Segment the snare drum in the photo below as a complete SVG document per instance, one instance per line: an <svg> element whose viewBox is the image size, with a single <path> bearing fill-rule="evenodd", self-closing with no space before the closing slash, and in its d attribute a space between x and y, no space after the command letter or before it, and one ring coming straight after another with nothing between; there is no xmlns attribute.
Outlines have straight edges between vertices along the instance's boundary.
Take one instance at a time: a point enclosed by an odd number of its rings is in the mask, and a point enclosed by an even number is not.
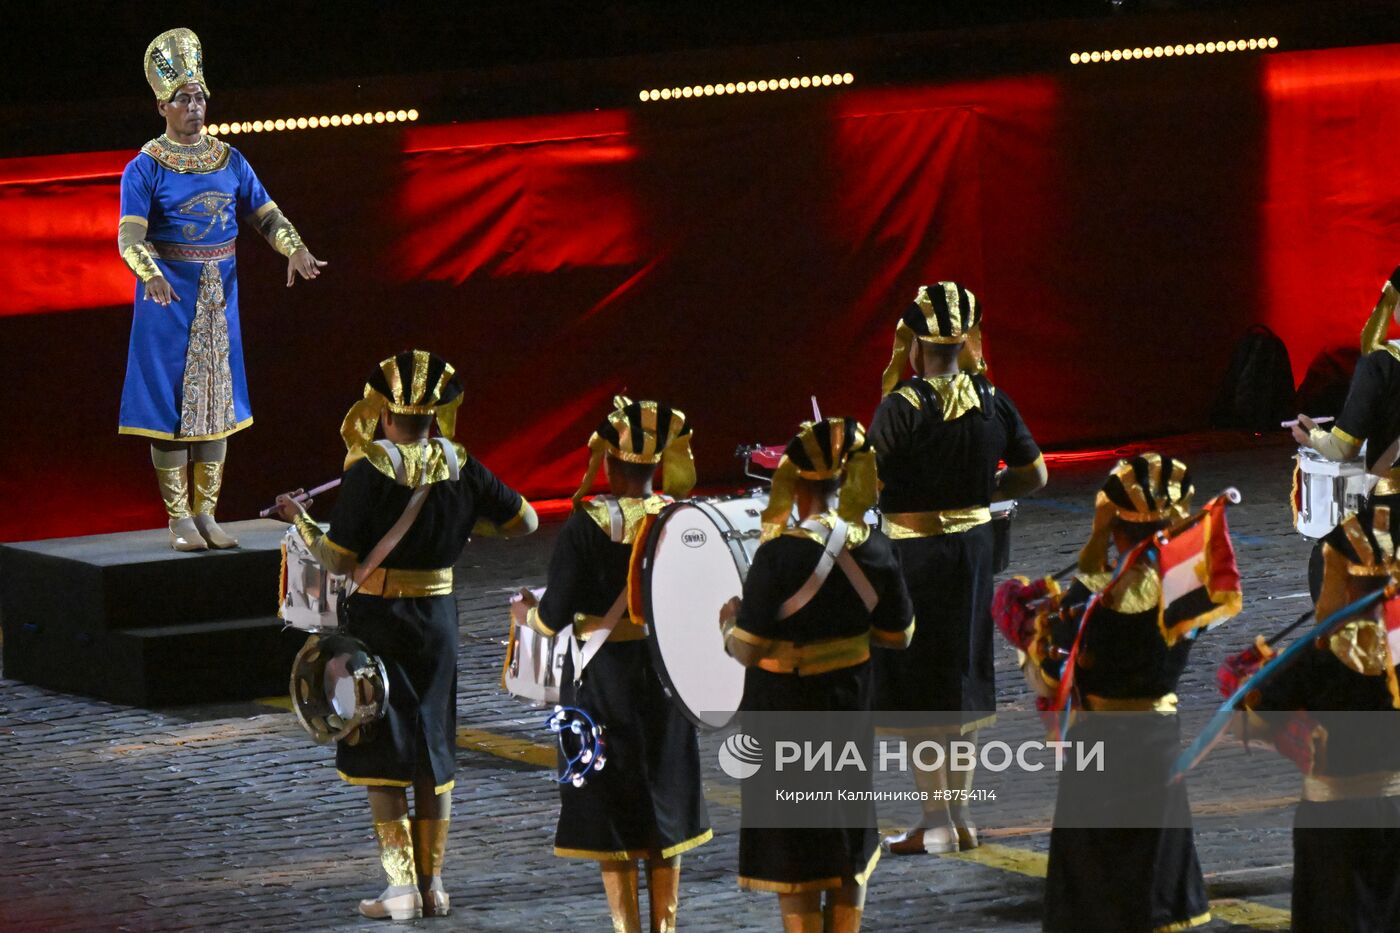
<svg viewBox="0 0 1400 933"><path fill-rule="evenodd" d="M546 636L528 627L517 625L512 620L501 684L510 694L535 706L551 706L560 702L565 660L569 656L572 626L566 626L553 636ZM537 600L543 596L544 589L532 590Z"/></svg>
<svg viewBox="0 0 1400 933"><path fill-rule="evenodd" d="M1366 471L1363 457L1341 462L1328 460L1310 448L1298 448L1294 476L1292 500L1295 529L1307 538L1321 539L1345 518L1359 510L1378 478Z"/></svg>
<svg viewBox="0 0 1400 933"><path fill-rule="evenodd" d="M338 610L340 602L345 599L350 583L346 576L331 573L321 566L294 526L287 529L282 542L282 571L278 614L289 627L315 633L335 632L339 627Z"/></svg>
<svg viewBox="0 0 1400 933"><path fill-rule="evenodd" d="M697 727L711 731L725 727L736 716L743 693L746 669L725 652L719 629L719 611L728 600L742 594L743 582L760 541L762 512L768 502L767 495L716 499L699 499L673 504L658 516L643 544L640 602L650 627L648 641L653 661L667 694Z"/></svg>

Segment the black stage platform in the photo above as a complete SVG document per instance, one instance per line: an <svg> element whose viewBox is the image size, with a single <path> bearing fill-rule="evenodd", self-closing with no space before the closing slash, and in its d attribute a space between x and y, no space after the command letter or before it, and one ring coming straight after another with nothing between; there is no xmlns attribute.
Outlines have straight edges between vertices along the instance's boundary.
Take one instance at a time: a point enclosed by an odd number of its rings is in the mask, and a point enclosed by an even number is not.
<svg viewBox="0 0 1400 933"><path fill-rule="evenodd" d="M5 676L49 688L142 706L253 698L286 692L292 660L306 634L282 628L277 612L281 538L287 526L272 519L225 524L240 541L239 549L185 553L171 551L165 529L0 545L0 618Z"/></svg>

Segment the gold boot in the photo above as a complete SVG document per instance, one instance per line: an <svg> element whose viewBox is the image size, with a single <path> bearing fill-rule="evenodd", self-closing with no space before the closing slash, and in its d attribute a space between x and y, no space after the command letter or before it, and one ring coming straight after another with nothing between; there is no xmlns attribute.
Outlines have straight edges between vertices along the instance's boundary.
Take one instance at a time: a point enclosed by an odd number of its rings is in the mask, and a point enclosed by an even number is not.
<svg viewBox="0 0 1400 933"><path fill-rule="evenodd" d="M155 467L158 483L169 519L171 548L185 552L205 550L208 546L192 517L188 502L188 485L185 466L169 468Z"/></svg>
<svg viewBox="0 0 1400 933"><path fill-rule="evenodd" d="M388 879L388 887L376 898L359 901L359 911L363 916L373 919L391 918L395 920L415 919L423 915L423 900L416 882L414 852L409 820L406 816L396 820L374 822L374 828L378 842L381 864Z"/></svg>
<svg viewBox="0 0 1400 933"><path fill-rule="evenodd" d="M446 916L450 913L450 899L443 886L441 875L450 820L446 819L413 819L412 828L418 887L423 899L423 912L425 917Z"/></svg>
<svg viewBox="0 0 1400 933"><path fill-rule="evenodd" d="M602 878L611 914L614 933L641 933L639 898L638 870L635 860L621 861L605 861L600 863Z"/></svg>
<svg viewBox="0 0 1400 933"><path fill-rule="evenodd" d="M193 467L193 503L194 521L200 533L209 546L218 549L238 547L237 539L227 534L214 520L214 512L222 485L223 462L194 462Z"/></svg>
<svg viewBox="0 0 1400 933"><path fill-rule="evenodd" d="M650 916L650 933L673 933L677 928L678 901L681 860L678 855L668 859L647 859L646 866Z"/></svg>

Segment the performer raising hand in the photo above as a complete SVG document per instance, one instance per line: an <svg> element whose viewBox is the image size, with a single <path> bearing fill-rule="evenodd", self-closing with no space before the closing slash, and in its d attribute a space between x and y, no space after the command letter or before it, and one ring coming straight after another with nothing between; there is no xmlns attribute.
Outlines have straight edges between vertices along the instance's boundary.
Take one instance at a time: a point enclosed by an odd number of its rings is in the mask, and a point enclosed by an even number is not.
<svg viewBox="0 0 1400 933"><path fill-rule="evenodd" d="M215 522L214 513L222 485L228 437L252 424L242 348L235 249L239 220L248 220L288 262L287 285L297 276L316 278L326 263L315 258L265 190L241 152L204 132L210 95L199 37L182 27L158 35L145 50L145 71L166 126L164 134L148 142L122 172L118 243L122 259L139 279L119 419L119 433L147 437L169 521L171 546L181 551L236 547L238 542Z"/></svg>

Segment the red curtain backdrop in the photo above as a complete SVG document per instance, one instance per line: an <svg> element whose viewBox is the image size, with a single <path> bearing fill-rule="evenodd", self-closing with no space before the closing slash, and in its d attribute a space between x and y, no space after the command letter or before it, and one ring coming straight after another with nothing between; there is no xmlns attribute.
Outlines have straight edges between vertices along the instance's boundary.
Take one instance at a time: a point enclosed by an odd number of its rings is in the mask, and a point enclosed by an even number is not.
<svg viewBox="0 0 1400 933"><path fill-rule="evenodd" d="M1296 380L1300 381L1313 357L1330 346L1356 346L1361 327L1378 298L1382 284L1400 262L1400 147L1396 140L1395 114L1400 113L1400 59L1395 45L1268 56L1262 76L1268 114L1266 190L1259 206L1263 236L1263 318L1288 341Z"/></svg>
<svg viewBox="0 0 1400 933"><path fill-rule="evenodd" d="M1386 255L1400 184L1380 115L1395 108L1394 48L1139 63L944 86L801 92L475 124L265 135L234 139L329 269L318 282L283 288L284 262L247 232L238 270L255 427L233 439L223 516L247 517L279 490L331 478L342 459L336 428L374 362L407 346L430 346L459 366L468 389L458 437L504 479L533 496L568 494L583 470L583 444L615 392L665 399L690 413L703 483L739 482L735 445L786 440L817 396L825 413L870 418L897 317L920 283L957 278L983 301L993 380L1015 399L1042 444L1064 445L1203 427L1233 342L1255 320L1273 325L1289 343L1298 372L1325 341L1354 339L1383 277L1400 257ZM9 257L0 284L0 338L14 367L0 394L11 420L0 456L0 541L157 525L162 517L143 443L114 434L133 284L115 252L116 182L125 151L0 163L0 239Z"/></svg>
<svg viewBox="0 0 1400 933"><path fill-rule="evenodd" d="M68 311L104 306L131 299L134 279L116 256L116 218L118 214L120 173L133 152L97 152L62 156L0 160L0 256L0 316Z"/></svg>

